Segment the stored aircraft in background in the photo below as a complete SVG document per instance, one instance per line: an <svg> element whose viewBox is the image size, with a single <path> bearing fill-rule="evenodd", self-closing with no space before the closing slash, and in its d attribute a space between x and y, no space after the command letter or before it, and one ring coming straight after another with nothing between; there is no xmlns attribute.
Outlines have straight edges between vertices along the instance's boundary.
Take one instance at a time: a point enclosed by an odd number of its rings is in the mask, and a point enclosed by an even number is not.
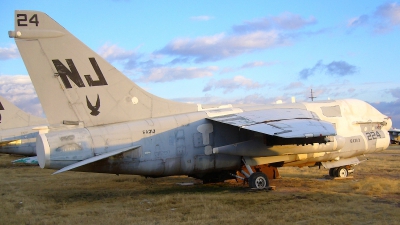
<svg viewBox="0 0 400 225"><path fill-rule="evenodd" d="M20 109L4 98L0 96L0 153L15 154L29 156L36 156L36 138L37 134L41 131L43 132L47 131L47 121L45 118L37 117L27 113Z"/></svg>
<svg viewBox="0 0 400 225"><path fill-rule="evenodd" d="M391 144L400 144L400 129L393 128L388 131L389 132Z"/></svg>
<svg viewBox="0 0 400 225"><path fill-rule="evenodd" d="M278 171L274 168L285 166L307 166L322 165L327 168L332 176L347 176L353 165L359 163L357 156L386 149L389 144L389 135L387 130L391 127L391 119L363 101L353 99L272 105L235 106L231 105L211 106L175 102L155 96L142 89L44 13L36 11L15 11L15 30L9 32L9 36L15 40L47 117L50 126L69 125L68 129L52 129L47 133L40 133L37 138L36 149L40 168L60 169L54 173L59 173L70 170L91 172L140 175L148 177L159 177L175 175L186 175L203 180L204 183L222 181L236 177L248 181L250 187L261 188L268 186L267 173Z"/></svg>

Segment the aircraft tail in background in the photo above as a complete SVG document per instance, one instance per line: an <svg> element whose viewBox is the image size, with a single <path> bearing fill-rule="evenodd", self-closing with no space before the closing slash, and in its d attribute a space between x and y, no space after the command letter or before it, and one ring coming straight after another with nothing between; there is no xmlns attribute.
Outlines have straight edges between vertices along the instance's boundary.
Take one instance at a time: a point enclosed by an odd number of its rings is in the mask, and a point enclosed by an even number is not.
<svg viewBox="0 0 400 225"><path fill-rule="evenodd" d="M47 120L44 118L34 116L20 109L16 106L4 98L0 96L0 130L4 130L17 128L34 126L45 125L47 124Z"/></svg>
<svg viewBox="0 0 400 225"><path fill-rule="evenodd" d="M4 98L0 96L0 153L15 154L25 155L30 156L36 155L35 147L36 143L36 138L37 134L41 131L47 132L47 120L44 118L34 116L23 111Z"/></svg>

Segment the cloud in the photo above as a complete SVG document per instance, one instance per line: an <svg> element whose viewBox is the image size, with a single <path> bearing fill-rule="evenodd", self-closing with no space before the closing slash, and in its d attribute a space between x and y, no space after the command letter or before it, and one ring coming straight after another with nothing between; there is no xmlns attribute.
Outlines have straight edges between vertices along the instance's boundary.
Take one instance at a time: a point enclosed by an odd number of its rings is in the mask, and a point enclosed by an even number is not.
<svg viewBox="0 0 400 225"><path fill-rule="evenodd" d="M340 99L345 98L353 98L357 97L361 93L370 90L372 86L376 86L376 84L365 84L359 83L355 84L345 79L336 80L336 79L331 82L325 84L313 85L307 85L300 81L293 82L287 85L282 87L281 95L284 97L280 98L285 101L290 102L292 96L297 98L295 100L299 102L304 101L311 101L310 97L311 95L311 88L314 97L318 97L315 100Z"/></svg>
<svg viewBox="0 0 400 225"><path fill-rule="evenodd" d="M273 16L261 18L250 21L246 21L242 24L233 26L233 31L241 33L245 33L264 30L265 31L273 29L292 30L300 29L308 25L316 24L316 19L312 15L309 19L305 19L298 15L286 12L278 16Z"/></svg>
<svg viewBox="0 0 400 225"><path fill-rule="evenodd" d="M388 32L395 28L400 26L400 5L397 3L385 3L378 6L374 12L369 14L365 14L358 17L352 18L348 21L348 27L352 29L363 26L367 26L375 33L379 34Z"/></svg>
<svg viewBox="0 0 400 225"><path fill-rule="evenodd" d="M245 69L259 67L265 67L273 65L277 63L278 62L271 62L257 61L253 61L255 62L250 62L245 64L240 67L240 69Z"/></svg>
<svg viewBox="0 0 400 225"><path fill-rule="evenodd" d="M112 45L108 43L107 43L100 47L99 51L98 49L98 54L104 58L111 62L116 61L124 60L128 60L135 56L135 52L133 51L128 51L121 48L114 44L115 45Z"/></svg>
<svg viewBox="0 0 400 225"><path fill-rule="evenodd" d="M354 74L357 72L357 68L355 66L351 65L344 61L334 61L325 66L326 73L333 75L344 76Z"/></svg>
<svg viewBox="0 0 400 225"><path fill-rule="evenodd" d="M344 61L332 61L331 63L327 64L326 65L322 63L322 60L319 60L312 68L308 68L304 69L299 72L299 75L301 79L306 79L310 76L314 75L316 73L320 73L325 72L326 74L340 76L345 76L354 74L358 72L358 68L355 66L348 63Z"/></svg>
<svg viewBox="0 0 400 225"><path fill-rule="evenodd" d="M20 56L18 49L16 45L11 45L8 47L0 47L0 60L6 60L10 59L19 58Z"/></svg>
<svg viewBox="0 0 400 225"><path fill-rule="evenodd" d="M301 82L293 82L291 83L287 86L282 89L286 90L289 90L301 88L305 85Z"/></svg>
<svg viewBox="0 0 400 225"><path fill-rule="evenodd" d="M168 82L177 80L190 79L213 76L213 72L218 70L218 67L212 66L209 67L202 68L192 67L189 68L177 67L172 68L168 67L159 67L153 68L148 71L148 75L143 75L139 80L139 81L146 82Z"/></svg>
<svg viewBox="0 0 400 225"><path fill-rule="evenodd" d="M275 103L278 99L279 101L279 97L269 98L264 97L264 95L256 94L251 94L253 95L248 95L241 99L238 99L233 102L236 104L270 104Z"/></svg>
<svg viewBox="0 0 400 225"><path fill-rule="evenodd" d="M396 3L387 3L378 7L375 13L375 15L379 16L384 20L392 25L400 25L400 5L399 5Z"/></svg>
<svg viewBox="0 0 400 225"><path fill-rule="evenodd" d="M139 59L143 56L139 54L134 50L126 50L120 47L115 44L106 43L98 50L98 54L104 58L111 63L116 62L114 63L119 63L123 65L124 70L136 70L140 67L138 66L143 66L145 67L150 65L154 66L152 61L151 60L144 62L140 62Z"/></svg>
<svg viewBox="0 0 400 225"><path fill-rule="evenodd" d="M3 95L25 95L34 94L35 92L31 81L29 76L25 75L0 75L0 93Z"/></svg>
<svg viewBox="0 0 400 225"><path fill-rule="evenodd" d="M196 67L168 67L157 62L162 56L156 54L145 56L132 50L126 50L115 45L105 43L98 51L99 54L110 62L114 62L122 64L125 74L136 76L141 76L135 81L144 82L168 82L177 80L190 79L212 76L215 71L218 71L218 67L212 66L202 68ZM171 63L170 64L182 63L183 61Z"/></svg>
<svg viewBox="0 0 400 225"><path fill-rule="evenodd" d="M0 95L4 97L14 104L18 107L27 112L37 116L43 116L43 110L41 106L32 83L28 75L0 75Z"/></svg>
<svg viewBox="0 0 400 225"><path fill-rule="evenodd" d="M230 99L222 98L218 96L214 96L194 97L187 97L171 99L171 100L188 103L195 103L213 105L211 106L215 107L226 104L271 104L276 102L279 98L273 97L275 98L267 98L260 94L252 94L239 99Z"/></svg>
<svg viewBox="0 0 400 225"><path fill-rule="evenodd" d="M229 100L216 96L211 96L205 95L207 96L199 97L184 97L171 99L171 100L180 102L189 103L208 104L217 105L226 104L230 104L233 102L229 102Z"/></svg>
<svg viewBox="0 0 400 225"><path fill-rule="evenodd" d="M400 99L400 88L395 88L397 89L391 89L389 92L391 93L393 97Z"/></svg>
<svg viewBox="0 0 400 225"><path fill-rule="evenodd" d="M295 29L299 29L307 25L315 24L317 22L315 18L312 16L308 18L310 19L303 19L301 16L289 13L283 13L283 14L277 17L273 17L274 22L278 25L278 27L285 29L291 29L291 30Z"/></svg>
<svg viewBox="0 0 400 225"><path fill-rule="evenodd" d="M371 103L374 107L384 114L390 117L391 117L394 129L395 128L400 128L400 87L392 89L391 89L387 91L388 93L392 95L395 99L394 101L388 102Z"/></svg>
<svg viewBox="0 0 400 225"><path fill-rule="evenodd" d="M204 15L200 15L202 16L196 16L190 17L191 20L198 21L207 21L212 19L215 17Z"/></svg>
<svg viewBox="0 0 400 225"><path fill-rule="evenodd" d="M275 31L259 31L240 35L227 35L223 33L211 36L198 37L194 39L184 38L177 39L170 42L162 49L156 53L178 56L181 59L186 59L191 58L197 63L209 61L216 61L231 57L237 56L242 54L249 53L259 50L271 48L279 46L288 45L288 40Z"/></svg>
<svg viewBox="0 0 400 225"><path fill-rule="evenodd" d="M374 15L378 20L378 21L374 26L374 32L377 33L385 33L391 30L395 27L400 25L400 6L396 3L386 3L381 5L380 5L375 12Z"/></svg>
<svg viewBox="0 0 400 225"><path fill-rule="evenodd" d="M257 82L255 82L250 79L246 78L242 76L235 76L234 78L230 79L212 80L204 87L203 92L205 92L209 91L213 89L223 89L223 93L226 93L234 91L236 89L245 88L243 89L250 90L260 88L266 85L264 85Z"/></svg>
<svg viewBox="0 0 400 225"><path fill-rule="evenodd" d="M279 62L274 62L256 61L252 61L254 62L249 62L244 64L241 66L235 68L233 67L227 67L222 69L221 74L226 73L234 72L246 69L250 69L260 67L266 67L274 65L278 63Z"/></svg>
<svg viewBox="0 0 400 225"><path fill-rule="evenodd" d="M306 79L310 76L314 75L315 73L320 71L323 70L322 60L321 60L319 61L318 61L316 65L312 68L308 68L304 69L303 70L299 72L299 74L302 79Z"/></svg>
<svg viewBox="0 0 400 225"><path fill-rule="evenodd" d="M287 33L288 31L292 32L303 28L308 25L315 24L316 20L313 16L308 19L301 18L301 16L289 13L285 13L279 16L262 18L251 21L247 21L240 25L236 25L232 27L232 32L225 32L209 36L205 36L194 38L178 38L171 41L161 49L154 53L178 57L172 62L181 61L193 61L197 63L212 61L216 61L252 52L291 44L292 39L301 35L298 33ZM313 35L310 31L308 34Z"/></svg>
<svg viewBox="0 0 400 225"><path fill-rule="evenodd" d="M352 18L348 21L348 25L346 26L351 27L356 27L360 26L367 25L369 21L369 16L367 15L361 15L361 16L353 18Z"/></svg>

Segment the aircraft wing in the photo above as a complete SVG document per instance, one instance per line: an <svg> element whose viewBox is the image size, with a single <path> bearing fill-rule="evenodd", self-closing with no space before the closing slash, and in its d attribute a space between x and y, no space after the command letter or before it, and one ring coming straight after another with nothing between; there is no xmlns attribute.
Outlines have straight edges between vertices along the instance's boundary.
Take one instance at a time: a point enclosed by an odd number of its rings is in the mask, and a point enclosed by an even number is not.
<svg viewBox="0 0 400 225"><path fill-rule="evenodd" d="M89 158L70 165L63 168L53 173L53 175L67 171L84 165L88 164L104 159L121 153L139 148L140 146L131 146L129 147L116 150L106 153Z"/></svg>
<svg viewBox="0 0 400 225"><path fill-rule="evenodd" d="M241 129L245 129L273 136L284 138L305 138L337 135L333 124L325 121L321 121L315 113L304 109L265 109L267 110L249 111L240 113L208 118L210 120L234 126Z"/></svg>

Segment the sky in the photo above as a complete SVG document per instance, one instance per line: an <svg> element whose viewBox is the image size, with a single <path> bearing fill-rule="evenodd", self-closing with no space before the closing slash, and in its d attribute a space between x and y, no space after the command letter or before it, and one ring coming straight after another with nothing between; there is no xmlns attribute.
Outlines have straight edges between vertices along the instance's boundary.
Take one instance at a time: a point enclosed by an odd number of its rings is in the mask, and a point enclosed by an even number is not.
<svg viewBox="0 0 400 225"><path fill-rule="evenodd" d="M45 12L141 87L158 96L176 101L207 104L271 104L277 101L290 102L293 96L297 102L310 101L311 88L317 100L354 98L366 101L393 119L393 127L400 127L400 2L392 1L271 1L192 1L174 0L168 1L96 0L74 1L16 0L10 1L0 0L0 94L22 109L35 115L44 116L41 106L14 41L8 37L8 30L14 30L14 10L35 10Z"/></svg>

